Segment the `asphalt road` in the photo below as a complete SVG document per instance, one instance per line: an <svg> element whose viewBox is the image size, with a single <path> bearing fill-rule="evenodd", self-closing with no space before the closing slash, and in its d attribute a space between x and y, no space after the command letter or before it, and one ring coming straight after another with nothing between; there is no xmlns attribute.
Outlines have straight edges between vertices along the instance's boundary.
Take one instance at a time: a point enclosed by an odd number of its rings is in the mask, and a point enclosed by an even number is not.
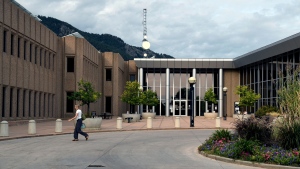
<svg viewBox="0 0 300 169"><path fill-rule="evenodd" d="M158 130L140 131L110 132L90 133L90 139L86 142L83 136L79 136L79 142L70 141L74 138L71 134L65 135L41 137L27 138L4 141L0 141L0 169L86 169L92 168L119 169L210 169L238 169L243 168L247 169L256 168L227 163L218 161L204 157L198 154L197 147L208 138L214 130L200 130L193 129L189 130Z"/></svg>

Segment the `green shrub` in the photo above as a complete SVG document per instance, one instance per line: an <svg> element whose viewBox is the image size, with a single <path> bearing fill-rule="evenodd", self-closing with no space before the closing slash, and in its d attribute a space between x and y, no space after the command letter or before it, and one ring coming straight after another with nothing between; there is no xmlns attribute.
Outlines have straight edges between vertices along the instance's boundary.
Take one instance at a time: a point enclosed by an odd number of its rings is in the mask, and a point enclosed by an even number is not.
<svg viewBox="0 0 300 169"><path fill-rule="evenodd" d="M219 129L221 130L217 130L209 137L210 138L205 140L204 144L203 144L197 148L201 151L212 150L214 145L217 141L221 140L225 142L227 142L231 140L232 139L232 135L231 132L226 129Z"/></svg>
<svg viewBox="0 0 300 169"><path fill-rule="evenodd" d="M300 147L300 121L298 120L292 123L287 125L284 121L287 119L283 119L283 124L282 122L277 128L277 133L276 138L279 143L281 146L282 147L288 150L291 149Z"/></svg>
<svg viewBox="0 0 300 169"><path fill-rule="evenodd" d="M278 112L278 108L271 106L263 106L261 107L255 112L255 116L261 118L261 117L266 115L267 113L274 112Z"/></svg>
<svg viewBox="0 0 300 169"><path fill-rule="evenodd" d="M253 140L240 139L236 141L233 145L233 152L238 156L242 156L243 154L241 153L249 153L249 155L250 155L254 154L255 146L257 146L261 144L258 141L254 140Z"/></svg>
<svg viewBox="0 0 300 169"><path fill-rule="evenodd" d="M220 148L215 150L214 153L219 155L235 159L240 159L251 160L251 156L255 153L255 151L260 144L258 141L242 139L239 139L234 142L230 142L225 144L224 146Z"/></svg>
<svg viewBox="0 0 300 169"><path fill-rule="evenodd" d="M201 151L206 151L211 150L214 143L214 141L212 137L209 137L209 139L206 139L204 143L198 147L198 150Z"/></svg>
<svg viewBox="0 0 300 169"><path fill-rule="evenodd" d="M220 130L216 130L212 135L212 139L215 141L223 139L225 139L225 141L230 141L232 137L232 136L231 132L226 129L222 129Z"/></svg>
<svg viewBox="0 0 300 169"><path fill-rule="evenodd" d="M235 126L235 131L238 136L243 139L252 140L258 140L263 143L270 143L272 134L272 126L270 122L265 118L258 119L254 118L247 118L249 119L237 120L232 124Z"/></svg>

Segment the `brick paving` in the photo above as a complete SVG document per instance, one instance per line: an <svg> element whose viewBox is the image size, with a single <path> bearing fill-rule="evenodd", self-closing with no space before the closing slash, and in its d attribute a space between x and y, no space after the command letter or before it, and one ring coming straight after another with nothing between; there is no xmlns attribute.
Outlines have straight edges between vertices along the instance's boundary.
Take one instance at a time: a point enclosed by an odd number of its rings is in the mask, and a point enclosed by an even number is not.
<svg viewBox="0 0 300 169"><path fill-rule="evenodd" d="M152 129L147 129L147 119L143 119L139 122L135 122L127 123L127 121L122 123L122 129L117 129L117 117L113 117L112 119L102 119L101 130L84 130L87 132L108 132L117 131L146 130L165 130L176 129L174 130L183 129L216 129L216 119L207 119L202 116L195 117L194 121L194 127L190 127L190 116L184 116L180 117L180 128L175 128L175 116L167 117L161 116L157 116L152 122ZM20 123L13 122L9 122L9 137L0 137L0 141L5 140L21 138L29 137L46 136L53 135L68 134L73 133L74 127L74 121L69 122L66 120L62 120L62 133L55 133L55 129L56 119L50 119L42 121L37 121L36 126L36 135L28 135L28 121L18 122ZM235 120L231 117L227 117L227 120L220 119L220 128L232 129L234 127L232 123Z"/></svg>

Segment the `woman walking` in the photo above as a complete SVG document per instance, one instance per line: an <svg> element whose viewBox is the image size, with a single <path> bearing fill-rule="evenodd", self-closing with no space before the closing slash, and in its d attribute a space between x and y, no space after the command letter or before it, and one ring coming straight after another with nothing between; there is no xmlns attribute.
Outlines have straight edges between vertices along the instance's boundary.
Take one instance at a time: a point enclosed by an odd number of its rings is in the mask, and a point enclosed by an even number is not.
<svg viewBox="0 0 300 169"><path fill-rule="evenodd" d="M82 131L81 132L82 118L82 112L79 108L79 105L75 105L75 107L76 113L74 117L68 120L68 121L72 121L72 120L76 119L77 122L76 123L74 131L74 139L71 141L78 141L78 133L82 135L86 138L86 142L88 140L89 136L88 134Z"/></svg>

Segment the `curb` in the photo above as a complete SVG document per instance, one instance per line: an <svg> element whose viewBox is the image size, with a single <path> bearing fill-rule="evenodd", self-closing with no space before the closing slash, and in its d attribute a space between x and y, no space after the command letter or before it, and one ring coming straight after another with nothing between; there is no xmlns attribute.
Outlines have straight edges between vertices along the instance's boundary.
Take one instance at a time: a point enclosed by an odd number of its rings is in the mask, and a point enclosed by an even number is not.
<svg viewBox="0 0 300 169"><path fill-rule="evenodd" d="M262 163L247 161L237 160L225 157L223 157L215 155L208 154L202 151L199 151L198 149L199 154L200 154L206 157L220 161L237 164L248 166L254 167L258 167L270 169L299 169L299 167L288 166L280 165L270 164Z"/></svg>
<svg viewBox="0 0 300 169"><path fill-rule="evenodd" d="M119 129L101 130L82 130L85 132L92 133L109 132L114 132L131 131L147 131L164 130L214 130L219 128L146 128L144 129ZM73 131L71 132L53 133L43 134L27 135L19 136L9 137L11 136L5 137L0 137L0 142L3 141L11 140L15 139L30 138L37 137L54 136L60 135L73 134ZM231 128L223 128L226 129L233 129Z"/></svg>

